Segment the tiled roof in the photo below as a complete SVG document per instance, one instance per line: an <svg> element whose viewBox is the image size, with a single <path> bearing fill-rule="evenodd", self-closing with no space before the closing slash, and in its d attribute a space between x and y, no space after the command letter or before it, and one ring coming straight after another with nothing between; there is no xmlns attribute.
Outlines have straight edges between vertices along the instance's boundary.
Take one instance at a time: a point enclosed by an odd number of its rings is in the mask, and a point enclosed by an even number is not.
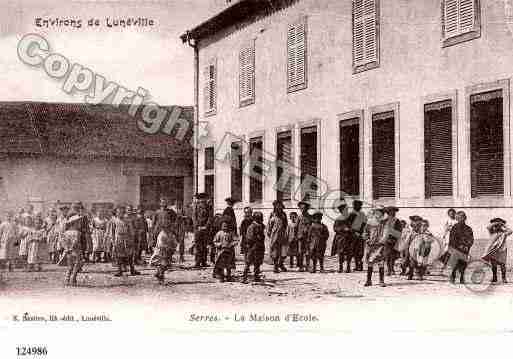
<svg viewBox="0 0 513 359"><path fill-rule="evenodd" d="M171 158L192 159L193 150L189 142L192 135L192 125L183 141L179 141L172 136L159 132L155 134L149 134L143 131L138 127L137 122L140 117L140 111L136 117L130 116L127 111L127 106L98 105L62 103L20 102L0 102L0 153L39 154L47 154L69 156L101 156L147 158ZM185 119L192 124L193 118L193 111L191 107L181 107L181 118ZM171 110L172 106L165 109Z"/></svg>

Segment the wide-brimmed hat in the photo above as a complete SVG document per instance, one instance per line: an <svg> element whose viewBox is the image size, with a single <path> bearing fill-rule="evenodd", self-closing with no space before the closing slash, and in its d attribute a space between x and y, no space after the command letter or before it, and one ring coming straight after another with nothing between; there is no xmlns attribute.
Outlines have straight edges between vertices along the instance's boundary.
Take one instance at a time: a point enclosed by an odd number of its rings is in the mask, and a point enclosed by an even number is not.
<svg viewBox="0 0 513 359"><path fill-rule="evenodd" d="M360 206L360 208L363 204L364 203L360 200L355 200L357 199L353 200L353 207L358 206Z"/></svg>
<svg viewBox="0 0 513 359"><path fill-rule="evenodd" d="M201 192L203 193L197 193L195 196L196 199L208 199L208 197L207 193Z"/></svg>
<svg viewBox="0 0 513 359"><path fill-rule="evenodd" d="M384 210L385 213L394 213L394 214L398 212L399 210L400 209L394 206L387 206L389 207L385 207Z"/></svg>
<svg viewBox="0 0 513 359"><path fill-rule="evenodd" d="M75 209L81 208L79 209L84 209L84 206L82 202L80 201L73 203L72 207Z"/></svg>
<svg viewBox="0 0 513 359"><path fill-rule="evenodd" d="M59 210L68 210L70 209L69 205L65 204L60 204L60 202L57 206Z"/></svg>
<svg viewBox="0 0 513 359"><path fill-rule="evenodd" d="M490 221L491 224L502 224L502 225L506 224L506 221L504 219L497 217L498 218L494 218L491 220Z"/></svg>
<svg viewBox="0 0 513 359"><path fill-rule="evenodd" d="M423 219L423 218L417 215L413 215L408 218L412 221L422 221Z"/></svg>
<svg viewBox="0 0 513 359"><path fill-rule="evenodd" d="M227 197L226 199L225 197L225 202L229 203L227 204L232 204L232 205L239 202L240 201L231 197Z"/></svg>
<svg viewBox="0 0 513 359"><path fill-rule="evenodd" d="M310 203L303 201L301 201L297 203L298 208L299 208L303 206L307 207L305 208L310 208L311 204L310 206Z"/></svg>
<svg viewBox="0 0 513 359"><path fill-rule="evenodd" d="M312 216L312 218L317 219L317 218L322 219L323 217L323 213L321 212L315 212Z"/></svg>
<svg viewBox="0 0 513 359"><path fill-rule="evenodd" d="M277 207L279 205L283 206L283 202L280 200L274 200L272 203L273 207Z"/></svg>

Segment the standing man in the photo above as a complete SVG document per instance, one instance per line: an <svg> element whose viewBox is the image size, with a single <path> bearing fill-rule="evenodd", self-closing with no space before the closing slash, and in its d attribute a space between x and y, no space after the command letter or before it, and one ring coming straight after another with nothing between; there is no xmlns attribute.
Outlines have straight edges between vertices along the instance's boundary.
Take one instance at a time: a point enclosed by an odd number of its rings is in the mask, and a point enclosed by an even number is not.
<svg viewBox="0 0 513 359"><path fill-rule="evenodd" d="M286 250L283 248L289 243L286 235L287 223L287 217L283 209L282 201L276 200L273 203L273 211L269 219L267 229L267 235L270 240L270 253L274 266L274 273L284 272L288 272L283 262L286 256Z"/></svg>
<svg viewBox="0 0 513 359"><path fill-rule="evenodd" d="M402 226L400 222L396 217L396 213L400 210L394 206L390 206L385 208L385 214L387 215L384 221L384 230L383 237L385 244L384 252L387 268L387 275L392 275L396 273L394 268L396 259L398 258L398 253L396 249L395 249L397 242L401 237Z"/></svg>
<svg viewBox="0 0 513 359"><path fill-rule="evenodd" d="M351 228L353 236L353 255L355 259L355 271L363 271L363 265L364 249L365 245L364 241L363 234L364 229L367 222L367 218L365 214L361 210L363 203L359 200L353 200L353 211L351 212L351 216L353 219L351 224Z"/></svg>
<svg viewBox="0 0 513 359"><path fill-rule="evenodd" d="M450 282L455 284L456 272L460 271L460 283L465 284L464 274L469 260L469 253L474 241L472 228L466 224L466 214L462 211L458 211L456 215L457 222L451 229L449 237L449 252L450 254L449 261L452 265L452 272L450 278Z"/></svg>
<svg viewBox="0 0 513 359"><path fill-rule="evenodd" d="M155 213L153 220L153 243L156 243L158 235L162 229L162 225L170 222L174 218L176 218L176 212L169 208L168 207L168 202L166 198L162 197L159 203L159 209Z"/></svg>
<svg viewBox="0 0 513 359"><path fill-rule="evenodd" d="M137 209L136 217L133 221L134 229L136 237L137 245L137 250L135 258L135 263L140 264L142 261L142 253L144 250L146 254L148 246L147 236L148 228L148 224L144 216L144 211L140 205Z"/></svg>
<svg viewBox="0 0 513 359"><path fill-rule="evenodd" d="M309 264L310 260L309 253L309 248L308 235L310 227L312 223L312 219L308 211L310 207L309 203L302 201L298 203L298 207L301 212L298 219L297 232L298 244L299 248L298 265L300 272L309 271ZM306 262L306 267L305 264L305 260Z"/></svg>
<svg viewBox="0 0 513 359"><path fill-rule="evenodd" d="M88 219L83 212L84 208L81 202L73 203L71 213L65 224L64 242L63 246L67 259L68 269L65 280L65 285L77 286L77 274L81 271L87 246L90 236L90 227Z"/></svg>
<svg viewBox="0 0 513 359"><path fill-rule="evenodd" d="M207 247L209 240L209 230L208 226L211 215L211 207L209 203L208 196L206 193L200 193L195 196L193 204L193 213L194 235L194 245L195 267L198 268L207 267Z"/></svg>
<svg viewBox="0 0 513 359"><path fill-rule="evenodd" d="M246 242L246 235L248 227L254 222L252 208L250 207L245 207L244 210L244 217L241 223L240 228L241 243L240 244L240 252L241 254L245 254L246 245L245 240Z"/></svg>
<svg viewBox="0 0 513 359"><path fill-rule="evenodd" d="M230 229L236 237L238 235L237 230L237 222L235 214L233 207L235 203L239 202L231 197L227 197L225 201L227 205L223 213L223 217L228 218L230 219L230 223L228 223L228 225Z"/></svg>
<svg viewBox="0 0 513 359"><path fill-rule="evenodd" d="M116 215L112 220L109 230L111 231L110 235L113 241L113 253L117 263L118 271L114 276L119 277L123 276L123 266L128 263L130 270L130 274L134 276L141 274L135 270L134 260L137 249L136 239L133 226L132 227L130 216L125 212L125 208L121 206L116 209Z"/></svg>

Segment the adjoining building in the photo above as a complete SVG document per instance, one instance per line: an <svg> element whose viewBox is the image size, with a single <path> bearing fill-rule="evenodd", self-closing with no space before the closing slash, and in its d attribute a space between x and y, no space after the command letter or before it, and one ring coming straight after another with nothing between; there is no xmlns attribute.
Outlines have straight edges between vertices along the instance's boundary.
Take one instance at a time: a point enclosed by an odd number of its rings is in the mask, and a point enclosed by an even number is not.
<svg viewBox="0 0 513 359"><path fill-rule="evenodd" d="M146 209L156 209L160 197L166 197L173 202L190 203L193 192L193 152L191 143L193 110L189 107L168 107L169 111L178 110L180 114L169 134L162 132L147 134L137 122L142 120L140 114L130 117L127 106L98 105L63 103L17 102L2 102L0 106L0 207L2 211L18 209L31 202L37 211L46 209L59 201L65 203L81 200L88 207L111 207L117 204L143 205Z"/></svg>
<svg viewBox="0 0 513 359"><path fill-rule="evenodd" d="M513 73L513 27L503 0L439 0L435 1L327 0L240 0L231 3L223 11L183 34L181 38L196 49L197 120L211 123L212 144L197 154L198 190L212 192L218 211L224 204L223 199L230 195L243 200L238 209L248 204L269 211L274 198L284 199L288 208L294 208L301 196L293 196L302 178L314 176L322 180L317 196L336 189L371 204L399 206L402 219L416 212L430 219L436 233L449 206L466 210L469 220L479 236L485 236L486 223L491 217L502 216L511 222L512 180L510 79ZM261 149L277 157L280 164L271 161L264 176L244 176L240 166L213 160L213 154L231 153L235 163L251 167L253 162L236 159ZM291 172L295 181L278 189L274 185ZM327 206L322 200L317 206Z"/></svg>

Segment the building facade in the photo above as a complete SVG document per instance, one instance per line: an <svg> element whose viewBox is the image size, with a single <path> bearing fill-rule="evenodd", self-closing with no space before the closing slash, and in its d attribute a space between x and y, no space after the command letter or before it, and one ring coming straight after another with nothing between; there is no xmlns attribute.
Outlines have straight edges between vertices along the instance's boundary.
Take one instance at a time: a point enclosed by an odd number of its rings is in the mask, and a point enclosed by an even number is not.
<svg viewBox="0 0 513 359"><path fill-rule="evenodd" d="M193 193L193 151L190 143L192 126L186 128L188 133L180 142L171 134L162 133L152 134L145 133L137 124L141 116L129 116L126 109L104 105L37 103L29 102L0 103L0 211L16 210L31 202L38 211L54 206L56 202L69 203L80 200L88 207L112 207L118 204L142 205L146 209L158 208L159 197L167 197L171 202L190 203ZM180 108L180 121L175 124L192 124L192 108Z"/></svg>
<svg viewBox="0 0 513 359"><path fill-rule="evenodd" d="M295 208L297 201L306 197L318 208L330 211L338 197L363 199L369 205L397 205L402 218L417 213L431 220L434 231L438 230L448 208L464 209L479 236L485 236L486 223L491 217L500 216L512 221L512 169L510 115L510 80L513 74L513 28L510 9L503 0L384 1L380 0L279 0L265 1L241 0L232 3L220 13L184 34L182 39L193 44L197 50L198 121L210 123L211 140L197 155L198 190L212 193L218 211L224 206L223 199L229 195L242 199L239 208L249 204L268 212L274 199L283 199L288 208ZM317 177L317 184L306 180Z"/></svg>

